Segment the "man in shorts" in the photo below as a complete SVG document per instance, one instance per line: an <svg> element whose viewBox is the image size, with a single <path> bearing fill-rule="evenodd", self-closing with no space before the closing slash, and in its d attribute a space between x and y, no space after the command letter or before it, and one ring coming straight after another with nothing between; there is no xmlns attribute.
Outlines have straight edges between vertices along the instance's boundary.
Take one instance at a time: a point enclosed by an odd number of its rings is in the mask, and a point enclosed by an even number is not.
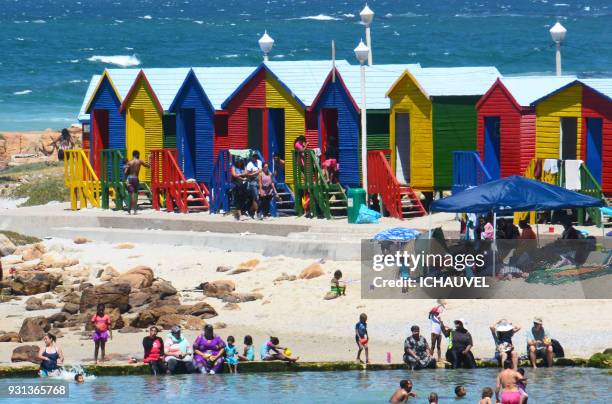
<svg viewBox="0 0 612 404"><path fill-rule="evenodd" d="M543 322L541 317L535 317L533 321L533 327L528 331L527 338L527 350L531 364L534 369L537 367L536 362L538 358L544 358L546 362L547 367L552 367L554 354L553 352L552 341L548 333L543 326Z"/></svg>
<svg viewBox="0 0 612 404"><path fill-rule="evenodd" d="M250 156L250 160L246 166L247 186L248 192L251 199L251 210L250 215L253 219L257 213L258 209L259 193L259 174L262 169L262 162L258 158L257 153L253 151Z"/></svg>
<svg viewBox="0 0 612 404"><path fill-rule="evenodd" d="M140 158L140 154L138 150L134 150L132 153L132 159L125 164L124 169L124 174L126 178L128 191L130 198L130 205L128 211L130 215L132 210L136 216L139 185L139 173L142 166L148 168L151 166Z"/></svg>

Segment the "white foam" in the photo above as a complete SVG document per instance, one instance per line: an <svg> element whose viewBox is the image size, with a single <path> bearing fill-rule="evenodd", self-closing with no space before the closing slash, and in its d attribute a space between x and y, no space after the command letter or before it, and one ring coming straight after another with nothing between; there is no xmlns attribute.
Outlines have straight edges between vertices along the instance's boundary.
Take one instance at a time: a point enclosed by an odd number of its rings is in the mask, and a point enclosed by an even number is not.
<svg viewBox="0 0 612 404"><path fill-rule="evenodd" d="M150 15L146 15L142 17L138 17L145 20L151 20L152 18L152 16Z"/></svg>
<svg viewBox="0 0 612 404"><path fill-rule="evenodd" d="M32 93L32 91L28 89L25 89L27 90L13 92L14 95L24 95Z"/></svg>
<svg viewBox="0 0 612 404"><path fill-rule="evenodd" d="M37 20L33 20L32 23L41 24L46 23L46 21L44 20L39 19Z"/></svg>
<svg viewBox="0 0 612 404"><path fill-rule="evenodd" d="M103 56L95 55L87 59L88 61L105 63L108 64L112 64L123 67L127 67L136 66L140 65L141 61L137 57L136 55L119 55Z"/></svg>
<svg viewBox="0 0 612 404"><path fill-rule="evenodd" d="M70 60L70 63L77 63L81 60L77 59L74 59Z"/></svg>
<svg viewBox="0 0 612 404"><path fill-rule="evenodd" d="M355 16L355 14L351 13L350 13L341 14L345 17L348 18L354 18Z"/></svg>
<svg viewBox="0 0 612 404"><path fill-rule="evenodd" d="M225 54L227 55L223 55L222 57L227 58L237 58L240 56L237 54Z"/></svg>
<svg viewBox="0 0 612 404"><path fill-rule="evenodd" d="M24 38L20 37L14 38L18 41L24 41Z"/></svg>
<svg viewBox="0 0 612 404"><path fill-rule="evenodd" d="M123 20L116 19L114 20L116 23L120 23L118 24L125 22Z"/></svg>
<svg viewBox="0 0 612 404"><path fill-rule="evenodd" d="M555 3L554 6L557 7L569 7L570 5L566 3Z"/></svg>
<svg viewBox="0 0 612 404"><path fill-rule="evenodd" d="M296 18L289 19L292 20L307 20L328 21L333 21L340 20L340 18L338 18L323 14L319 14L315 16L307 16Z"/></svg>
<svg viewBox="0 0 612 404"><path fill-rule="evenodd" d="M195 20L194 23L202 25L203 23L204 25L204 22L200 20Z"/></svg>

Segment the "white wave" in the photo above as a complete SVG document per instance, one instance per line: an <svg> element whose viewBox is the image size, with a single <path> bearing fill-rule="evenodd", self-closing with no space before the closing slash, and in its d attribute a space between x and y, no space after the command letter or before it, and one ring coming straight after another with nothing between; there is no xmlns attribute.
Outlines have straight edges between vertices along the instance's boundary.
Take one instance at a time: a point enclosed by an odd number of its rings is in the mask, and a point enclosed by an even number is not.
<svg viewBox="0 0 612 404"><path fill-rule="evenodd" d="M222 57L227 58L237 58L240 56L237 54L225 54L227 55L223 55Z"/></svg>
<svg viewBox="0 0 612 404"><path fill-rule="evenodd" d="M37 19L39 20L33 20L32 23L41 24L46 23L46 21L41 19Z"/></svg>
<svg viewBox="0 0 612 404"><path fill-rule="evenodd" d="M279 55L274 55L273 58L285 58L285 55L281 54L277 54Z"/></svg>
<svg viewBox="0 0 612 404"><path fill-rule="evenodd" d="M128 50L132 50L135 48L131 47L124 47L124 49Z"/></svg>
<svg viewBox="0 0 612 404"><path fill-rule="evenodd" d="M18 41L24 41L24 38L20 37L14 38Z"/></svg>
<svg viewBox="0 0 612 404"><path fill-rule="evenodd" d="M70 80L68 83L74 84L75 83L88 82L88 80L80 80L76 79L74 80Z"/></svg>
<svg viewBox="0 0 612 404"><path fill-rule="evenodd" d="M340 20L340 18L334 17L327 15L323 14L319 14L315 16L307 16L296 18L292 18L288 20L308 20L327 21L333 21Z"/></svg>
<svg viewBox="0 0 612 404"><path fill-rule="evenodd" d="M355 14L351 13L350 13L341 14L345 17L348 18L354 18L355 16Z"/></svg>
<svg viewBox="0 0 612 404"><path fill-rule="evenodd" d="M146 16L139 17L139 18L147 20L151 20L152 18L152 16L150 15L144 15Z"/></svg>
<svg viewBox="0 0 612 404"><path fill-rule="evenodd" d="M116 19L114 20L116 23L120 23L118 24L125 22L123 20Z"/></svg>
<svg viewBox="0 0 612 404"><path fill-rule="evenodd" d="M74 59L70 60L70 63L77 63L81 60L77 59Z"/></svg>
<svg viewBox="0 0 612 404"><path fill-rule="evenodd" d="M200 20L194 20L193 22L200 25L204 24L204 22Z"/></svg>
<svg viewBox="0 0 612 404"><path fill-rule="evenodd" d="M123 67L127 67L136 66L140 65L141 61L137 57L136 55L121 55L103 56L95 55L87 59L88 61L105 63L108 64L112 64Z"/></svg>
<svg viewBox="0 0 612 404"><path fill-rule="evenodd" d="M569 7L570 5L566 3L555 3L554 6L557 7Z"/></svg>
<svg viewBox="0 0 612 404"><path fill-rule="evenodd" d="M388 13L383 17L389 18L393 17L393 14L392 13Z"/></svg>
<svg viewBox="0 0 612 404"><path fill-rule="evenodd" d="M95 49L93 48L82 48L78 50L82 51L92 51Z"/></svg>
<svg viewBox="0 0 612 404"><path fill-rule="evenodd" d="M25 90L13 92L14 95L24 95L32 93L32 90L27 89Z"/></svg>
<svg viewBox="0 0 612 404"><path fill-rule="evenodd" d="M582 9L584 9L584 11L590 11L591 9L591 7L590 6L586 6Z"/></svg>

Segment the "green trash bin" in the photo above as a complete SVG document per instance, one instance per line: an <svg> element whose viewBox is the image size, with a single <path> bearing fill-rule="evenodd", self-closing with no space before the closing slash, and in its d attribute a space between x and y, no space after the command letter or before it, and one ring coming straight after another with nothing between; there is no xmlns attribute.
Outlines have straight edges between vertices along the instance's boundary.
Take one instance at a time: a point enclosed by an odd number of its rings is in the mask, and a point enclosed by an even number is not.
<svg viewBox="0 0 612 404"><path fill-rule="evenodd" d="M362 188L350 188L347 193L347 209L348 223L356 223L361 205L366 205L366 191Z"/></svg>

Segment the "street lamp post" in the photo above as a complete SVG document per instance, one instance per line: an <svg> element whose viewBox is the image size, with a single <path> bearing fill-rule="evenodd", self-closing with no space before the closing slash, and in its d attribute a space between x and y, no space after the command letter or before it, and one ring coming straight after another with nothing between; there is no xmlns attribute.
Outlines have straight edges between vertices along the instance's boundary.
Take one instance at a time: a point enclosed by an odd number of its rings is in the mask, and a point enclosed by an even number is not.
<svg viewBox="0 0 612 404"><path fill-rule="evenodd" d="M361 40L358 46L354 50L356 57L360 64L361 78L361 136L361 147L362 179L363 187L366 193L366 204L367 202L368 186L367 171L367 122L366 117L367 113L366 94L366 87L365 82L366 78L365 71L365 64L368 59L370 52L369 48Z"/></svg>
<svg viewBox="0 0 612 404"><path fill-rule="evenodd" d="M555 22L557 23L550 29L551 38L556 45L556 75L560 77L562 73L561 54L561 43L564 39L567 31L559 22Z"/></svg>
<svg viewBox="0 0 612 404"><path fill-rule="evenodd" d="M360 17L362 22L365 26L366 45L369 49L368 56L368 65L372 66L372 49L370 27L374 17L374 13L369 7L366 2L365 6L360 13Z"/></svg>
<svg viewBox="0 0 612 404"><path fill-rule="evenodd" d="M269 60L268 55L274 44L274 39L270 37L267 33L267 29L258 42L261 49L264 55L264 62Z"/></svg>

